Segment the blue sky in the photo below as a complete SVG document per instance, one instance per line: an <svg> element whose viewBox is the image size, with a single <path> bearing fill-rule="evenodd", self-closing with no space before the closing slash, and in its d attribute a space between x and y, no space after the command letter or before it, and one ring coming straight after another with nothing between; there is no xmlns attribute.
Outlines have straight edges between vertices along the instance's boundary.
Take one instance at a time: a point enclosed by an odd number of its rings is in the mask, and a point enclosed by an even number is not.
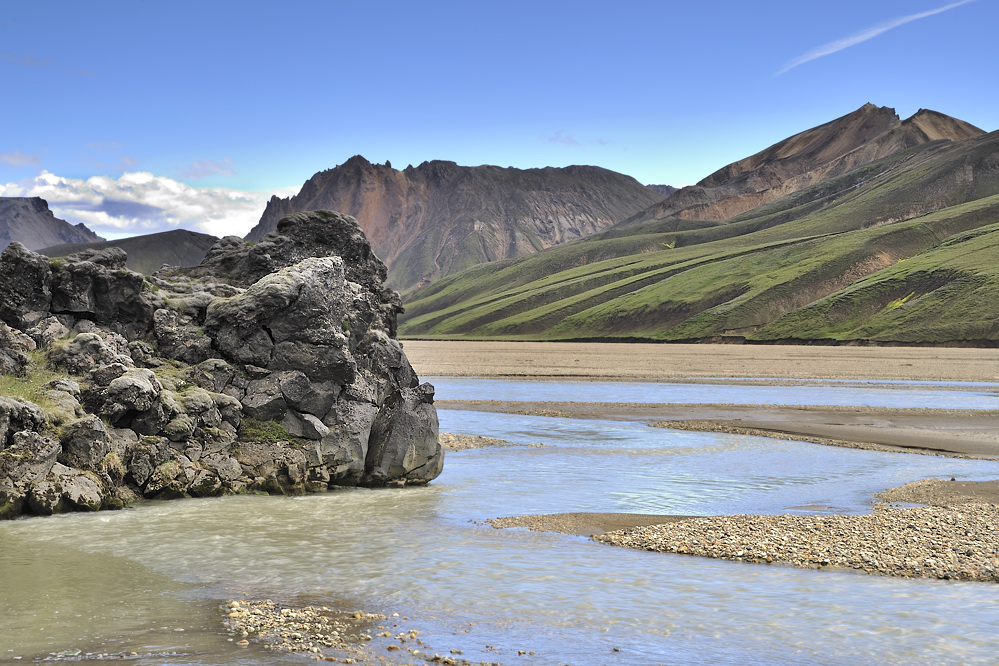
<svg viewBox="0 0 999 666"><path fill-rule="evenodd" d="M432 159L525 168L589 163L631 175L644 183L685 185L790 135L855 110L866 102L895 108L903 119L923 107L953 115L989 131L999 128L999 76L994 47L999 15L997 0L943 0L796 2L299 2L244 2L5 2L0 17L0 123L0 195L43 195L60 217L85 224L107 237L185 227L217 234L248 232L271 194L290 195L315 172L338 165L356 153L400 168Z"/></svg>

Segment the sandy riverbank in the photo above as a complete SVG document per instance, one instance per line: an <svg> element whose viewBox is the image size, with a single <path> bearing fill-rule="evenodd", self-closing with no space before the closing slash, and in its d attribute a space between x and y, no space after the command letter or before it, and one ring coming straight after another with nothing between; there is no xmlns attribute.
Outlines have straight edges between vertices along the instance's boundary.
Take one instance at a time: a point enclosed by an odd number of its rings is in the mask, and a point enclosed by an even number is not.
<svg viewBox="0 0 999 666"><path fill-rule="evenodd" d="M796 379L999 382L999 349L907 347L804 346L776 345L499 342L405 340L403 344L408 357L420 376L455 376L642 381L685 381L712 378Z"/></svg>
<svg viewBox="0 0 999 666"><path fill-rule="evenodd" d="M738 345L688 345L405 341L405 350L420 376L469 376L499 378L646 381L709 381L713 378L736 378L742 382L795 382L812 379L900 381L999 382L999 350L951 348L846 347ZM440 399L437 407L578 418L638 420L678 429L754 434L826 444L985 459L999 459L999 413L991 411L741 405L484 401Z"/></svg>

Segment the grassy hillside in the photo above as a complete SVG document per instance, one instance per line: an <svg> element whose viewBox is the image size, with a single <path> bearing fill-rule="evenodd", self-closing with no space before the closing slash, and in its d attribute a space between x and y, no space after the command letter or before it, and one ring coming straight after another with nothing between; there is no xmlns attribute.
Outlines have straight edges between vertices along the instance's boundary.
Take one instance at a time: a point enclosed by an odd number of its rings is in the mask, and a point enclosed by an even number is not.
<svg viewBox="0 0 999 666"><path fill-rule="evenodd" d="M999 235L999 132L958 142L940 141L918 145L795 193L722 223L663 219L615 227L607 232L520 259L483 265L442 280L411 295L399 330L406 337L568 340L587 339L705 340L723 338L758 340L867 340L891 343L933 344L999 341L994 293L999 287Z"/></svg>

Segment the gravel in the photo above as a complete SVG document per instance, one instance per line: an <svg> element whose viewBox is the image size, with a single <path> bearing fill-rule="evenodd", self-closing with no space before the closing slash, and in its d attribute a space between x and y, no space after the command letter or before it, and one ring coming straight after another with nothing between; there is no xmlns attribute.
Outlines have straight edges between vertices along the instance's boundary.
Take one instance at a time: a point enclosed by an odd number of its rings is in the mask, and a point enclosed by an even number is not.
<svg viewBox="0 0 999 666"><path fill-rule="evenodd" d="M269 599L259 600L232 600L222 609L226 615L224 625L238 647L247 648L252 640L269 649L297 653L316 661L371 665L392 664L439 664L459 666L469 666L473 663L459 656L462 652L453 648L448 655L431 653L417 630L400 629L400 622L409 619L357 611L346 611L317 606L284 606ZM500 666L494 662L475 662L481 666Z"/></svg>
<svg viewBox="0 0 999 666"><path fill-rule="evenodd" d="M454 451L494 447L526 446L529 447L543 447L546 445L540 443L530 444L519 444L505 440L483 436L455 434L441 432L439 435L439 442L444 449Z"/></svg>
<svg viewBox="0 0 999 666"><path fill-rule="evenodd" d="M880 504L871 514L820 516L778 515L743 515L695 518L674 523L633 528L595 536L595 540L607 544L661 552L693 555L756 563L779 563L808 568L837 567L888 576L999 582L999 506L987 503L969 503L956 506L932 506L903 508Z"/></svg>

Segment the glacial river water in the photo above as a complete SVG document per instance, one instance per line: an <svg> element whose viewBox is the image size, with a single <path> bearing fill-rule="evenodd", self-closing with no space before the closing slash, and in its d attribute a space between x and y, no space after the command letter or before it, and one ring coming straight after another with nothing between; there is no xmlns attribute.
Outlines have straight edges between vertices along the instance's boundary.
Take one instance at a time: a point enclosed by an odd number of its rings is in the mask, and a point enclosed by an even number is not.
<svg viewBox="0 0 999 666"><path fill-rule="evenodd" d="M0 661L37 659L63 651L140 653L142 664L312 663L301 657L236 646L222 630L219 603L244 596L399 614L399 628L420 630L430 653L461 649L465 659L509 664L802 663L993 663L999 650L999 585L894 579L641 552L599 545L584 538L487 527L485 518L532 513L582 511L695 514L869 511L873 492L928 476L974 480L999 478L999 463L855 450L737 435L671 431L630 423L440 410L441 431L486 435L543 447L494 448L450 453L443 474L427 488L352 490L295 498L250 496L144 503L125 511L23 519L0 523ZM437 379L439 398L541 399L658 402L664 399L643 397L662 390L668 401L792 404L896 404L996 409L996 385L837 386L809 384L824 400L812 402L799 386L687 385L606 384L590 398L594 385Z"/></svg>

